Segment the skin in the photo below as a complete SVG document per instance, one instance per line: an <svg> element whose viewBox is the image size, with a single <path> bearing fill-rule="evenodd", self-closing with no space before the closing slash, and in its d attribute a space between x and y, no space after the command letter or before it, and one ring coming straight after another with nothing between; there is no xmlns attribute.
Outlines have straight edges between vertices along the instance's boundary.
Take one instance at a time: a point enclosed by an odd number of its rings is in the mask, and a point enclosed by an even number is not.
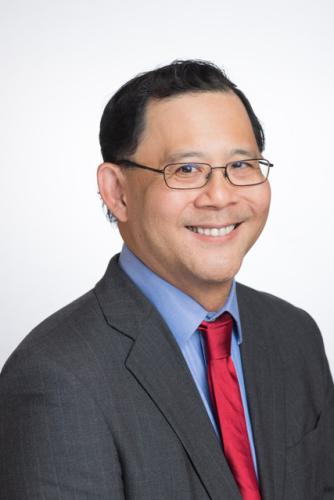
<svg viewBox="0 0 334 500"><path fill-rule="evenodd" d="M108 208L117 218L121 236L132 252L157 274L193 298L209 311L215 311L223 305L228 295L232 280L238 271L245 255L260 235L267 219L270 202L270 186L268 181L258 186L244 187L232 186L223 176L223 170L214 170L208 183L204 188L182 191L167 188L162 175L134 168L126 169L110 163L103 163L98 169L98 182L101 195ZM200 161L219 166L236 159L261 157L246 110L237 96L230 92L203 92L185 94L171 98L149 101L146 112L145 129L135 154L130 158L138 163L161 169L168 163L180 161ZM231 224L239 224L230 234L218 237L207 236L194 233L187 227L196 226L209 228L226 226Z"/></svg>

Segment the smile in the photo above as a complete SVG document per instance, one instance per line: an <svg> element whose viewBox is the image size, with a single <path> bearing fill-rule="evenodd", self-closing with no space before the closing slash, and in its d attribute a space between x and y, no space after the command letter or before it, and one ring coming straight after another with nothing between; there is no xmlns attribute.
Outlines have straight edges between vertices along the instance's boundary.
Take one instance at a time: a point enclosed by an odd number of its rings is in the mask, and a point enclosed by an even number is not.
<svg viewBox="0 0 334 500"><path fill-rule="evenodd" d="M187 229L191 230L191 231L202 235L214 237L218 237L226 235L232 232L238 224L233 224L231 225L230 225L218 228L208 228L193 226L187 226Z"/></svg>

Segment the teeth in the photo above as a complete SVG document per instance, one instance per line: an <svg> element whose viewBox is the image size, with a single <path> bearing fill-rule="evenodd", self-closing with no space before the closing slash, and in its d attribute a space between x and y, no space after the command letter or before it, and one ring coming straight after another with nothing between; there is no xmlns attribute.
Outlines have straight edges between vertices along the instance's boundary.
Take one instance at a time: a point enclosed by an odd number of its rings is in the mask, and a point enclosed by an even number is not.
<svg viewBox="0 0 334 500"><path fill-rule="evenodd" d="M231 225L219 228L206 228L191 226L188 227L190 230L196 233L204 235L209 236L217 237L229 234L236 226L234 223L233 225Z"/></svg>

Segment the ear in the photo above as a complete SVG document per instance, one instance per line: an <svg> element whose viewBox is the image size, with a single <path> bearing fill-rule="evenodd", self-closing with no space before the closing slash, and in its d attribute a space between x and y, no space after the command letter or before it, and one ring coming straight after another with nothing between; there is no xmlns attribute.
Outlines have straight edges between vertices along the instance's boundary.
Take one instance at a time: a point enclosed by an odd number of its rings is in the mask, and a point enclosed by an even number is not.
<svg viewBox="0 0 334 500"><path fill-rule="evenodd" d="M98 167L97 176L97 180L100 194L105 204L113 215L121 222L126 222L127 218L127 209L125 188L126 180L122 170L120 166L110 163L103 163Z"/></svg>

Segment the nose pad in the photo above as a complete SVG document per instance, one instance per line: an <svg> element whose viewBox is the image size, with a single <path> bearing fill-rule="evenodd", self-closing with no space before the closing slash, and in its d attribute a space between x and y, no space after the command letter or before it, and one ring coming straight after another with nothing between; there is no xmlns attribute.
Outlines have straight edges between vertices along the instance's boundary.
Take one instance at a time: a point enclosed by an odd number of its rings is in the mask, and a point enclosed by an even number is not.
<svg viewBox="0 0 334 500"><path fill-rule="evenodd" d="M202 189L197 199L197 204L203 206L214 206L219 207L223 206L232 202L236 196L236 193L226 174L226 169L223 167L214 167L211 171L207 178L208 180L206 185ZM221 172L223 176L223 178L220 176ZM219 173L218 170L223 170ZM217 172L214 172L215 169Z"/></svg>
<svg viewBox="0 0 334 500"><path fill-rule="evenodd" d="M225 180L230 183L229 180L227 173L227 168L225 167L221 167L222 173Z"/></svg>
<svg viewBox="0 0 334 500"><path fill-rule="evenodd" d="M218 180L218 177L221 182L220 173L220 171L222 175L224 180L229 184L231 185L231 184L228 177L226 168L224 167L213 167L211 171L207 176L207 185L211 182L214 177L215 174L216 176ZM217 171L217 174L214 173Z"/></svg>
<svg viewBox="0 0 334 500"><path fill-rule="evenodd" d="M217 170L220 170L223 176L224 180L226 180L230 185L229 179L227 173L227 168L223 166L221 167L217 167Z"/></svg>

